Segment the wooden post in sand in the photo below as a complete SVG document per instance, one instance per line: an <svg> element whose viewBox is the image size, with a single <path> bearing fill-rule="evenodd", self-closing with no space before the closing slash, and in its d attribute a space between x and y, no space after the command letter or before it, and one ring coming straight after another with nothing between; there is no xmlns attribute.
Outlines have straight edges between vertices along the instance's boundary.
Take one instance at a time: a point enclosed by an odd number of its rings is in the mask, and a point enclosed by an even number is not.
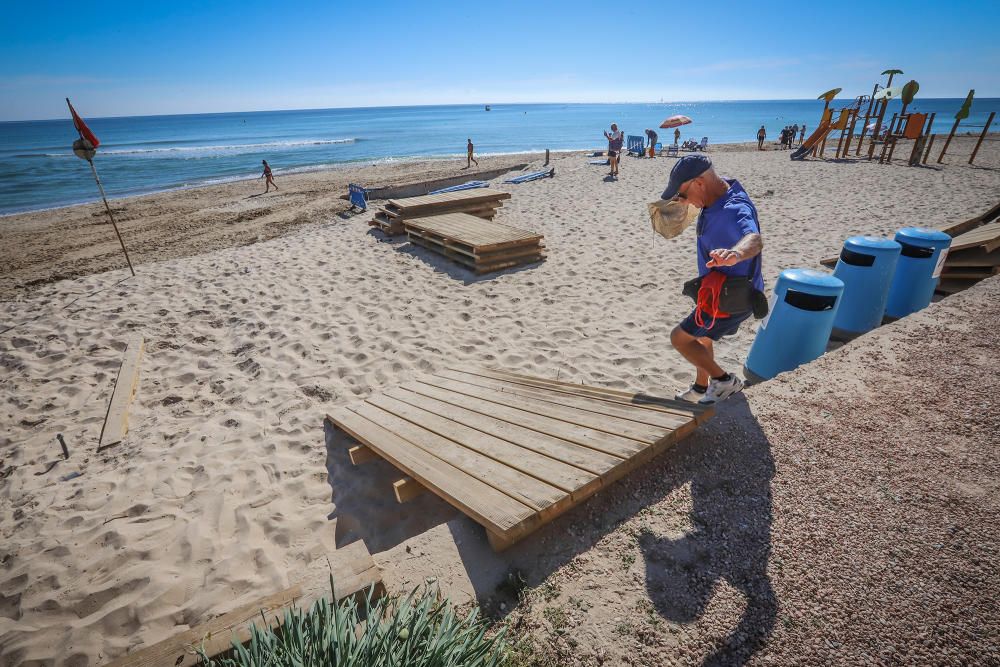
<svg viewBox="0 0 1000 667"><path fill-rule="evenodd" d="M549 164L550 158L550 150L546 148L545 153L545 161L543 166L547 166Z"/></svg>
<svg viewBox="0 0 1000 667"><path fill-rule="evenodd" d="M922 164L926 164L928 158L932 148L934 142L936 138L936 134L931 134L929 138L928 144L922 160Z"/></svg>
<svg viewBox="0 0 1000 667"><path fill-rule="evenodd" d="M996 112L991 112L983 128L983 130L971 155L969 159L968 164L972 165L975 158L983 142L994 119Z"/></svg>
<svg viewBox="0 0 1000 667"><path fill-rule="evenodd" d="M938 164L942 163L944 157L952 139L962 119L956 119L956 120L948 136L940 154L937 160Z"/></svg>

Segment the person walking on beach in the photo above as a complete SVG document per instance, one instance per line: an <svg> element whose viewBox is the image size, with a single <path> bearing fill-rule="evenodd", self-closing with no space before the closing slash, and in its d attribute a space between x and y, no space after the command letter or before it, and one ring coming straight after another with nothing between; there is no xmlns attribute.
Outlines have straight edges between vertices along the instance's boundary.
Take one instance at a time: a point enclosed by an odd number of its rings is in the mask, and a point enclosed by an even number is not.
<svg viewBox="0 0 1000 667"><path fill-rule="evenodd" d="M799 145L801 146L804 140L805 132L806 134L806 128L805 124L803 124L800 131L799 138Z"/></svg>
<svg viewBox="0 0 1000 667"><path fill-rule="evenodd" d="M619 171L618 168L620 151L623 145L623 134L615 123L611 124L610 132L605 131L604 135L608 140L609 144L608 149L610 171L609 175L617 179Z"/></svg>
<svg viewBox="0 0 1000 667"><path fill-rule="evenodd" d="M763 124L758 131L757 136L758 146L758 150L764 150L763 147L764 140L766 139L766 132Z"/></svg>
<svg viewBox="0 0 1000 667"><path fill-rule="evenodd" d="M474 158L474 146L470 137L467 140L467 167L465 168L470 168L472 163L475 163L478 168L479 165L478 161Z"/></svg>
<svg viewBox="0 0 1000 667"><path fill-rule="evenodd" d="M278 186L274 183L272 171L269 165L266 160L262 160L263 166L263 172L260 178L266 178L266 186L265 193L269 192L270 187L272 184L277 192Z"/></svg>
<svg viewBox="0 0 1000 667"><path fill-rule="evenodd" d="M702 209L697 222L696 243L698 271L703 283L734 277L751 279L752 287L763 295L764 286L759 257L763 248L757 210L739 181L718 176L709 157L703 154L693 154L682 157L672 169L667 186L660 198L680 202ZM696 368L695 382L685 391L676 395L677 400L709 404L722 400L742 390L744 383L740 378L719 366L714 357L713 342L737 332L741 324L753 314L753 301L749 299L744 308L714 318L696 308L671 332L670 339L674 348Z"/></svg>

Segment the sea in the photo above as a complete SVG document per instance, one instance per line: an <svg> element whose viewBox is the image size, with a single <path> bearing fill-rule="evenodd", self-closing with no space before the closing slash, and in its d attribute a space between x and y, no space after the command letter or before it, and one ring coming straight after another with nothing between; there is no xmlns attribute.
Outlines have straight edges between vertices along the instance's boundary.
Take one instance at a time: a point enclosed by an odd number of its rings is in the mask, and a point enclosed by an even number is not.
<svg viewBox="0 0 1000 667"><path fill-rule="evenodd" d="M94 163L109 197L122 197L251 178L261 174L261 160L267 159L280 183L281 174L362 165L465 156L466 139L471 138L480 156L550 150L581 150L607 147L602 133L615 121L625 133L639 135L676 113L688 116L694 122L681 128L682 139L709 137L710 144L753 141L762 123L772 139L786 125L798 124L816 127L824 102L815 100L773 100L607 104L501 104L465 105L297 110L129 117L87 117L85 109L78 109L101 142ZM71 145L77 135L68 114L65 119L0 122L0 215L94 201L99 197L89 166L72 154ZM937 113L934 132L948 133L963 99L918 99L909 110ZM962 122L960 130L984 123L990 111L1000 107L1000 99L975 99L970 117ZM672 142L672 130L659 130L664 144ZM891 103L888 114L899 110L899 101Z"/></svg>

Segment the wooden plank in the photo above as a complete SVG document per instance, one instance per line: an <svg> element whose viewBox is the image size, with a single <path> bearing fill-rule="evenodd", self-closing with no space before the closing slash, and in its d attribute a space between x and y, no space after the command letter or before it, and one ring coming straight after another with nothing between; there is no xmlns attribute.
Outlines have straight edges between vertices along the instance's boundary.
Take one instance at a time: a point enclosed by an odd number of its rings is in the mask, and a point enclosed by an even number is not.
<svg viewBox="0 0 1000 667"><path fill-rule="evenodd" d="M543 403L507 392L495 390L436 376L421 376L418 381L437 387L543 416L552 416L569 423L620 436L648 444L654 444L663 434L663 429L616 417L597 414L587 410L566 406L560 406L553 403Z"/></svg>
<svg viewBox="0 0 1000 667"><path fill-rule="evenodd" d="M945 264L946 269L953 267L995 267L1000 266L1000 251L987 252L981 248L972 248L970 249L950 251L946 259Z"/></svg>
<svg viewBox="0 0 1000 667"><path fill-rule="evenodd" d="M980 270L979 267L969 267L962 269L952 268L950 269L946 268L939 277L943 280L951 279L982 280L990 277L1000 272L1000 267L984 267Z"/></svg>
<svg viewBox="0 0 1000 667"><path fill-rule="evenodd" d="M583 397L546 389L537 389L511 382L481 377L464 371L446 370L435 375L476 385L482 387L510 393L527 398L558 405L582 409L602 415L626 419L652 426L670 429L683 425L693 417L689 415L680 415L644 409L640 406L626 405L589 397Z"/></svg>
<svg viewBox="0 0 1000 667"><path fill-rule="evenodd" d="M503 201L511 198L510 193L505 192L490 188L479 188L479 189L403 198L390 199L389 203L399 210L408 213L435 207L442 208L494 201Z"/></svg>
<svg viewBox="0 0 1000 667"><path fill-rule="evenodd" d="M279 626L285 609L292 606L307 608L317 599L330 596L328 573L333 575L335 582L334 598L340 600L365 593L373 585L377 594L382 594L381 573L362 542L358 541L329 555L331 570L310 570L310 580L297 583L279 592L264 597L178 633L162 641L134 651L109 663L109 667L186 667L201 663L194 653L195 647L201 647L210 658L225 653L231 649L233 638L244 644L250 637L250 625L261 625L263 612L269 627Z"/></svg>
<svg viewBox="0 0 1000 667"><path fill-rule="evenodd" d="M413 382L401 385L405 389L501 420L516 424L599 451L625 458L642 455L650 447L641 442L559 420L548 416L542 416L522 410L516 409L422 383Z"/></svg>
<svg viewBox="0 0 1000 667"><path fill-rule="evenodd" d="M432 465L442 461L527 506L538 513L558 502L568 500L565 492L527 474L516 468L506 465L439 434L431 428L449 431L434 420L435 415L427 413L421 414L419 410L385 395L376 395L353 409L357 414L377 424L411 444L414 452L424 452L426 461Z"/></svg>
<svg viewBox="0 0 1000 667"><path fill-rule="evenodd" d="M1000 247L1000 221L986 224L980 227L971 230L954 238L952 242L950 250L957 251L969 248L981 247L985 252L991 252Z"/></svg>
<svg viewBox="0 0 1000 667"><path fill-rule="evenodd" d="M542 240L544 235L497 223L491 223L464 213L454 213L405 221L408 230L412 228L425 233L436 234L444 240L468 245L476 254L498 250L509 247Z"/></svg>
<svg viewBox="0 0 1000 667"><path fill-rule="evenodd" d="M394 494L398 503L402 504L408 502L426 491L425 487L411 477L405 477L393 483Z"/></svg>
<svg viewBox="0 0 1000 667"><path fill-rule="evenodd" d="M430 463L408 442L390 431L350 410L340 409L327 415L330 421L353 437L374 449L406 474L415 479L437 495L488 529L503 534L525 532L538 523L537 514L528 507L454 467L444 462Z"/></svg>
<svg viewBox="0 0 1000 667"><path fill-rule="evenodd" d="M402 401L438 414L447 414L449 419L504 440L597 475L603 475L623 462L626 458L598 451L515 424L495 419L489 416L400 388L391 389L387 394Z"/></svg>
<svg viewBox="0 0 1000 667"><path fill-rule="evenodd" d="M410 242L453 260L467 268L479 274L491 272L544 260L546 256L543 252L532 255L526 255L506 261L486 264L481 264L464 254L455 252L438 244L426 240L411 231L408 236Z"/></svg>
<svg viewBox="0 0 1000 667"><path fill-rule="evenodd" d="M569 492L595 481L597 476L593 474L491 435L481 432L428 410L402 401L387 393L383 395L371 397L368 402L454 443L487 458L486 462L481 462L478 457L461 457L459 461L446 460L474 476L481 473L487 476L484 481L505 490L491 482L493 464L497 462L564 492ZM391 427L386 427L412 442L410 437ZM549 494L554 498L558 498L558 494ZM443 458L435 449L434 453ZM358 408L359 414L365 414Z"/></svg>
<svg viewBox="0 0 1000 667"><path fill-rule="evenodd" d="M640 393L633 393L617 390L532 377L497 369L490 369L474 367L460 369L461 370L473 374L509 381L528 386L563 392L578 396L593 397L608 401L641 407L645 409L657 410L692 418L700 423L710 417L714 408Z"/></svg>
<svg viewBox="0 0 1000 667"><path fill-rule="evenodd" d="M351 447L348 451L350 459L353 465L357 466L380 458L377 453L369 448L361 445Z"/></svg>
<svg viewBox="0 0 1000 667"><path fill-rule="evenodd" d="M125 437L128 431L128 409L138 387L140 361L144 348L144 339L140 334L130 339L124 352L124 356L108 406L104 423L99 438L98 450L121 442Z"/></svg>

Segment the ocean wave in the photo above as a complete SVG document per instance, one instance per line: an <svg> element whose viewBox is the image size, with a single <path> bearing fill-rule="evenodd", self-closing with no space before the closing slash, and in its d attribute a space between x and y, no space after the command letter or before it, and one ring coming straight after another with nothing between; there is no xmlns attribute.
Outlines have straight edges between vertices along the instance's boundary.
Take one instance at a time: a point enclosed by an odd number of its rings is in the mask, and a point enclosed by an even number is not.
<svg viewBox="0 0 1000 667"><path fill-rule="evenodd" d="M146 148L98 149L99 155L136 155L159 154L218 153L254 151L264 149L279 149L342 144L352 144L362 140L353 136L352 138L323 139L315 139L238 144L191 146L175 146L159 148ZM18 158L27 158L50 157L58 158L67 157L75 157L71 151L56 153L22 153L12 156Z"/></svg>

